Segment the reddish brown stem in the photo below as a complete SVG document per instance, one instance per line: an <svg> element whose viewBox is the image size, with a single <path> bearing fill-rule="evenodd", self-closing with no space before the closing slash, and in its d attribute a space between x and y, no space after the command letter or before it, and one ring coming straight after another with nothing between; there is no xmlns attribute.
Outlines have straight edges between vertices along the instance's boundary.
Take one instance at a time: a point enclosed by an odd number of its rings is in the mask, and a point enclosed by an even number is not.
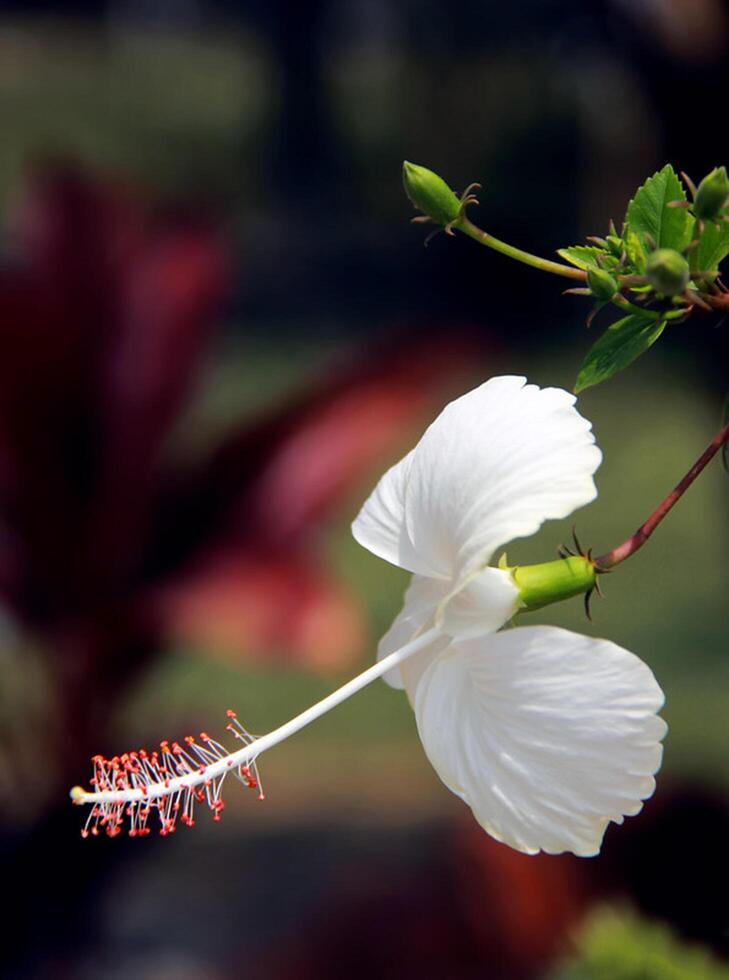
<svg viewBox="0 0 729 980"><path fill-rule="evenodd" d="M672 508L720 449L729 441L729 423L717 435L704 452L671 492L633 535L621 544L607 553L595 559L595 566L598 571L607 571L630 557L642 547Z"/></svg>

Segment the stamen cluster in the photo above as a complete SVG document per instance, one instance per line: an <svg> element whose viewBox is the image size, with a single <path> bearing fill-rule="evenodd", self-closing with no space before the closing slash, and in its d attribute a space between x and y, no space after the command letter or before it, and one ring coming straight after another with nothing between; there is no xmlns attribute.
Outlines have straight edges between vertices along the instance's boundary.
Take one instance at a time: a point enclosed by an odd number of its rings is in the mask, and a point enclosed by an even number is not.
<svg viewBox="0 0 729 980"><path fill-rule="evenodd" d="M246 788L258 790L258 800L264 799L255 757L242 764L236 765L229 750L203 731L197 740L189 734L181 742L164 740L160 744L160 749L149 752L144 748L108 758L96 754L92 759L94 773L91 779L92 793L86 794L80 790L73 800L80 804L89 802L88 795L101 797L94 802L85 825L81 832L82 837L97 836L103 831L111 838L121 834L126 819L129 837L142 837L151 833L150 816L156 811L161 837L174 833L178 822L190 827L195 826L194 809L196 803L205 803L212 812L214 821L219 822L225 804L221 795L226 776L231 772ZM228 710L226 730L246 746L256 740L240 723L232 710ZM226 761L226 768L220 771L220 761ZM210 771L215 766L215 775Z"/></svg>

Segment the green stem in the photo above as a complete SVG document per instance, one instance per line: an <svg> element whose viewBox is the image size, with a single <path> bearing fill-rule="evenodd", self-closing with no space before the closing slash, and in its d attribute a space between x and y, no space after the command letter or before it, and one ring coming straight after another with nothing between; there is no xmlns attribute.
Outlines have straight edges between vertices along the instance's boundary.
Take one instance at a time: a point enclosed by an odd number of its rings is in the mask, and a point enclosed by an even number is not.
<svg viewBox="0 0 729 980"><path fill-rule="evenodd" d="M686 315L685 310L681 309L663 312L647 309L631 302L621 296L615 296L611 302L617 307L625 312L636 314L649 319L670 321L680 319Z"/></svg>
<svg viewBox="0 0 729 980"><path fill-rule="evenodd" d="M625 312L634 313L644 317L657 320L661 318L661 315L655 311L646 309L635 304L620 296L615 296L612 301L614 305Z"/></svg>
<svg viewBox="0 0 729 980"><path fill-rule="evenodd" d="M453 223L453 227L467 235L476 241L501 253L508 257L540 270L564 277L582 281L586 281L586 273L582 270L537 256L510 245L485 232L476 226L463 214L458 220Z"/></svg>

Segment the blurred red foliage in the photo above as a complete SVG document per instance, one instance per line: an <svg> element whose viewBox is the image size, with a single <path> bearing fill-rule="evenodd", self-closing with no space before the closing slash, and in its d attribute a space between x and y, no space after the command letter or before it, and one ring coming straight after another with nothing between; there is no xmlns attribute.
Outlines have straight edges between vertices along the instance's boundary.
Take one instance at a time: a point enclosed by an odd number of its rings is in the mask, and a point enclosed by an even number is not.
<svg viewBox="0 0 729 980"><path fill-rule="evenodd" d="M291 656L311 665L339 665L361 653L364 636L358 603L331 578L317 552L316 534L353 486L394 449L433 400L434 391L464 362L464 340L444 333L356 355L335 367L284 406L241 424L203 459L171 465L164 449L202 368L213 325L233 274L229 250L214 223L179 211L158 212L128 187L94 179L71 167L49 167L35 172L12 218L0 280L0 594L23 627L41 639L52 673L62 716L57 779L78 778L81 760L100 741L113 704L167 643L182 636L202 645Z"/></svg>

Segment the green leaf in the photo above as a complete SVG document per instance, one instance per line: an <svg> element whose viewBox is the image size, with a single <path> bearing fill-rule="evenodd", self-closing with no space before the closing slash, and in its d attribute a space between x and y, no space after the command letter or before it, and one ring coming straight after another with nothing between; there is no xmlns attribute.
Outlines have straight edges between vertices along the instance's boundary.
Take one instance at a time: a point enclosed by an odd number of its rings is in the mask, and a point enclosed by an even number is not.
<svg viewBox="0 0 729 980"><path fill-rule="evenodd" d="M566 261L579 268L585 270L589 268L600 269L597 257L604 254L604 250L594 246L587 246L577 245L558 250L558 255Z"/></svg>
<svg viewBox="0 0 729 980"><path fill-rule="evenodd" d="M575 392L578 393L611 377L625 368L644 352L659 338L665 327L665 321L650 319L634 313L613 323L593 346L587 355L581 367L575 386Z"/></svg>
<svg viewBox="0 0 729 980"><path fill-rule="evenodd" d="M729 443L725 442L722 448L722 459L724 467L728 473L729 471ZM722 419L722 427L726 426L729 422L729 394L725 401Z"/></svg>
<svg viewBox="0 0 729 980"><path fill-rule="evenodd" d="M637 235L640 242L644 244L649 234L659 248L672 248L681 252L689 243L694 223L694 219L685 208L672 208L666 207L670 202L680 200L685 202L686 196L683 187L672 166L669 164L648 179L638 190L628 206L626 217L626 223L629 229Z"/></svg>
<svg viewBox="0 0 729 980"><path fill-rule="evenodd" d="M721 221L718 226L710 222L706 223L697 248L691 254L691 268L695 271L714 271L722 261L729 253L729 222Z"/></svg>

